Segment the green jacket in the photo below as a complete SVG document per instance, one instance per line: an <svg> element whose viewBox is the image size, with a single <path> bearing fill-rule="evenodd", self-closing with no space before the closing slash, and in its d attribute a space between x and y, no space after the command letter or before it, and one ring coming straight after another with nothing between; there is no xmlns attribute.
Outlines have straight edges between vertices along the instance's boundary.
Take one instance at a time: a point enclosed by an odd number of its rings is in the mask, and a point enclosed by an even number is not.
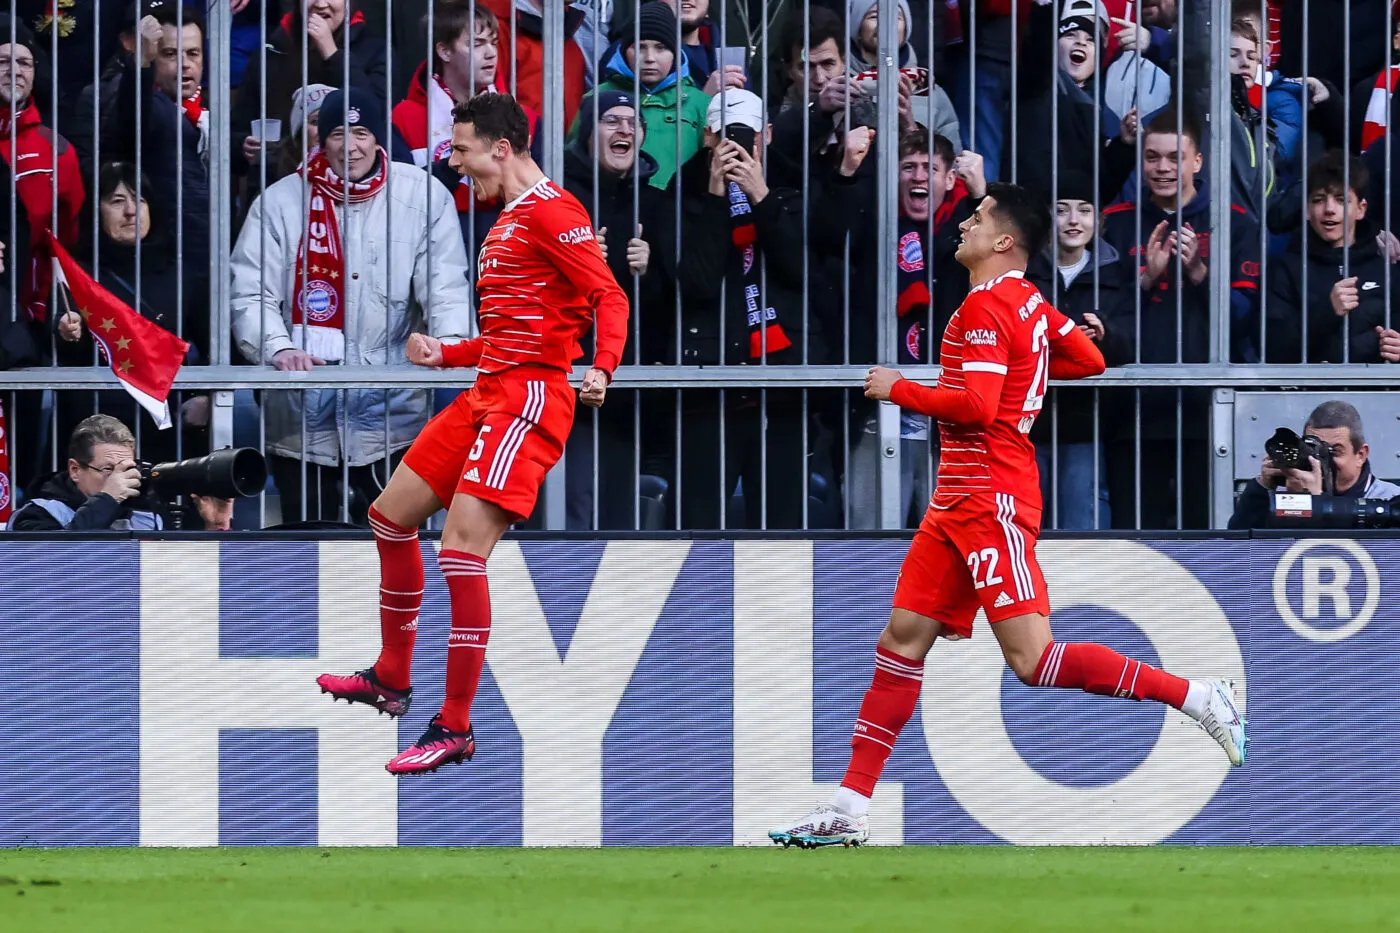
<svg viewBox="0 0 1400 933"><path fill-rule="evenodd" d="M649 181L654 187L665 188L681 165L688 161L702 146L709 97L690 80L683 52L674 71L650 91L643 87L640 94L640 109L646 127L642 150L656 160L659 168ZM583 98L567 139L572 143L577 137L582 113L592 106L592 94L614 90L630 94L636 91L636 80L618 47L604 69L604 80ZM679 119L681 126L678 148L677 125ZM677 73L687 76L677 79Z"/></svg>

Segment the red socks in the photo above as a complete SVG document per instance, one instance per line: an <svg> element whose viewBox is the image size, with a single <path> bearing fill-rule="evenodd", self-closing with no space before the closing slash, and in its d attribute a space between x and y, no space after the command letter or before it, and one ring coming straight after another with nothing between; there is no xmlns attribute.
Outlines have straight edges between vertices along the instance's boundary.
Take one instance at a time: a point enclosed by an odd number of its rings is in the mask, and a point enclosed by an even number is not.
<svg viewBox="0 0 1400 933"><path fill-rule="evenodd" d="M439 563L447 582L451 605L451 628L449 637L445 699L440 713L444 727L459 732L466 732L470 725L470 710L481 676L490 628L490 602L485 559L462 551L443 549L439 555Z"/></svg>
<svg viewBox="0 0 1400 933"><path fill-rule="evenodd" d="M1089 693L1107 696L1154 700L1180 709L1186 700L1189 681L1122 655L1105 646L1089 643L1063 643L1051 642L1046 648L1038 664L1034 679L1034 685L1082 689Z"/></svg>
<svg viewBox="0 0 1400 933"><path fill-rule="evenodd" d="M374 666L375 674L385 686L402 691L411 685L411 663L424 585L424 571L417 529L403 528L389 521L371 505L368 513L370 525L374 532L381 567L380 606L382 645L381 653Z"/></svg>
<svg viewBox="0 0 1400 933"><path fill-rule="evenodd" d="M899 733L913 714L922 683L923 662L907 658L877 646L875 671L872 684L862 702L852 737L852 756L842 785L867 798L872 796L874 789Z"/></svg>

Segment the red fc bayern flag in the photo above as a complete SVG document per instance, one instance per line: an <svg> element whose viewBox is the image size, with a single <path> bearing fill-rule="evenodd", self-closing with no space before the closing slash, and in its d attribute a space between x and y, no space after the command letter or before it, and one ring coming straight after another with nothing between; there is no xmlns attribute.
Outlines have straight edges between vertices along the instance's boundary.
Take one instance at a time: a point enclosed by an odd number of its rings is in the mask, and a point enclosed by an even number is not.
<svg viewBox="0 0 1400 933"><path fill-rule="evenodd" d="M84 325L101 348L114 373L125 389L152 417L162 430L172 424L167 400L171 387L189 348L187 342L140 315L92 279L50 233L47 239L52 251L56 281L66 286L72 297L71 309L80 315Z"/></svg>

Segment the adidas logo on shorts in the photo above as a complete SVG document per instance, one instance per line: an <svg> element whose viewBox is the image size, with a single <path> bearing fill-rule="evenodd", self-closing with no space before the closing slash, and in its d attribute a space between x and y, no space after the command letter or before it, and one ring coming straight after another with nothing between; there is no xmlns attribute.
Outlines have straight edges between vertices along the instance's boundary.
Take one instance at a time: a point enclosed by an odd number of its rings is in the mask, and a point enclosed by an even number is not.
<svg viewBox="0 0 1400 933"><path fill-rule="evenodd" d="M472 467L464 476L464 480L472 482L480 482L480 478L478 468Z"/></svg>
<svg viewBox="0 0 1400 933"><path fill-rule="evenodd" d="M993 608L1000 608L1011 605L1013 601L1005 591L1002 591L994 601Z"/></svg>

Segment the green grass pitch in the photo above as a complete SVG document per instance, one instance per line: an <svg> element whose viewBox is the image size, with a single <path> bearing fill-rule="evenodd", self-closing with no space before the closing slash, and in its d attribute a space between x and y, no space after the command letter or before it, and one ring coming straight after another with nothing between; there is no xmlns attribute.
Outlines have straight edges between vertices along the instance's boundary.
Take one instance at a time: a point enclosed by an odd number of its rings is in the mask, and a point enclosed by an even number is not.
<svg viewBox="0 0 1400 933"><path fill-rule="evenodd" d="M281 933L435 933L439 931L667 931L999 931L1167 931L1171 933L1400 930L1400 848L1152 848L869 847L855 850L712 849L708 848L573 850L465 849L0 849L0 931L7 933L165 933Z"/></svg>

